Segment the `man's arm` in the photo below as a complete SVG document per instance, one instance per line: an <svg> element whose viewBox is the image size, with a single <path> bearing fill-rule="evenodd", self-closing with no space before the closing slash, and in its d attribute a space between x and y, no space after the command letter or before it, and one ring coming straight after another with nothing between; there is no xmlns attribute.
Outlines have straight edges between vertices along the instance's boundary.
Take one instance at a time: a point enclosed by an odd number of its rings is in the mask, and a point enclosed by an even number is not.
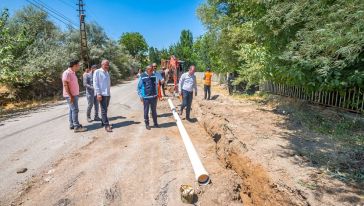
<svg viewBox="0 0 364 206"><path fill-rule="evenodd" d="M139 77L138 80L137 89L137 93L141 100L143 99L141 91L142 89L142 84L141 77Z"/></svg>
<svg viewBox="0 0 364 206"><path fill-rule="evenodd" d="M70 103L72 104L74 100L74 98L72 94L71 93L70 86L69 88L69 83L70 79L68 75L64 77L62 77L63 84L64 86L64 88L66 92L70 98Z"/></svg>
<svg viewBox="0 0 364 206"><path fill-rule="evenodd" d="M194 81L193 86L193 87L195 91L195 96L197 96L197 85L196 76L193 77L193 83Z"/></svg>
<svg viewBox="0 0 364 206"><path fill-rule="evenodd" d="M94 75L93 76L93 85L95 92L96 95L101 95L100 87L99 84L99 80L98 76L99 72L95 71Z"/></svg>
<svg viewBox="0 0 364 206"><path fill-rule="evenodd" d="M182 92L182 87L185 79L185 75L183 74L182 74L180 79L178 87L180 95Z"/></svg>
<svg viewBox="0 0 364 206"><path fill-rule="evenodd" d="M84 74L83 77L83 86L89 89L93 90L94 89L92 85L88 83L88 79L87 74Z"/></svg>

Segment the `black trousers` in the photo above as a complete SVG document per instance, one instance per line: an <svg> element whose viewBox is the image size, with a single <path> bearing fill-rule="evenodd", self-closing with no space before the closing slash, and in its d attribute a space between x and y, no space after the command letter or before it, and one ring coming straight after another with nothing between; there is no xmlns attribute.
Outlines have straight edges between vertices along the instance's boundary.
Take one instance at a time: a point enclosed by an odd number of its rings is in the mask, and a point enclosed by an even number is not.
<svg viewBox="0 0 364 206"><path fill-rule="evenodd" d="M161 84L161 85L163 96L167 96L165 94L165 83Z"/></svg>
<svg viewBox="0 0 364 206"><path fill-rule="evenodd" d="M211 92L211 85L204 85L204 99L206 99L210 100Z"/></svg>
<svg viewBox="0 0 364 206"><path fill-rule="evenodd" d="M110 96L102 96L102 100L100 101L101 113L102 119L102 123L105 127L109 126L109 122L107 114L109 104L110 100Z"/></svg>
<svg viewBox="0 0 364 206"><path fill-rule="evenodd" d="M157 114L156 110L157 104L157 97L153 98L145 98L143 99L144 111L144 120L146 125L149 125L149 108L151 108L154 125L157 125Z"/></svg>

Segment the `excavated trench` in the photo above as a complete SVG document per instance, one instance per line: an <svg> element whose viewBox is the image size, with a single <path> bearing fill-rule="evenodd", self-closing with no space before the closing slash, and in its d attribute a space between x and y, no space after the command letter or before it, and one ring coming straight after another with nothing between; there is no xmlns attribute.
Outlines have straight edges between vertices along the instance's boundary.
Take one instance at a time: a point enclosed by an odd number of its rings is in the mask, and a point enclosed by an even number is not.
<svg viewBox="0 0 364 206"><path fill-rule="evenodd" d="M260 165L255 163L248 157L244 155L248 150L245 144L238 139L229 125L229 120L221 115L208 111L204 111L204 107L197 100L194 104L193 108L197 108L194 111L200 123L215 143L215 150L218 158L225 167L236 172L241 179L240 197L244 205L248 206L265 205L275 206L290 205L310 205L304 196L300 194L300 191L287 187L286 185L272 182L264 168Z"/></svg>

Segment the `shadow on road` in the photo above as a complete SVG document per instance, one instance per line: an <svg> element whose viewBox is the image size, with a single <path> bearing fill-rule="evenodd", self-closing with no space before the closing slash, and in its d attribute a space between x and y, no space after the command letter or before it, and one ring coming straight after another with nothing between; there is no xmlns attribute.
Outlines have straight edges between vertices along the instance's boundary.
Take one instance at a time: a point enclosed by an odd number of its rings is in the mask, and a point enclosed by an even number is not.
<svg viewBox="0 0 364 206"><path fill-rule="evenodd" d="M172 113L163 113L165 114L156 115L159 117L169 117L173 115Z"/></svg>
<svg viewBox="0 0 364 206"><path fill-rule="evenodd" d="M168 123L163 123L159 125L161 128L166 128L176 126L176 123L174 122L166 122Z"/></svg>
<svg viewBox="0 0 364 206"><path fill-rule="evenodd" d="M211 100L215 100L220 96L218 95L214 95L209 99Z"/></svg>
<svg viewBox="0 0 364 206"><path fill-rule="evenodd" d="M122 121L124 122L119 122L115 124L112 125L113 129L115 129L128 126L135 124L139 124L142 122L128 121Z"/></svg>
<svg viewBox="0 0 364 206"><path fill-rule="evenodd" d="M126 117L120 116L114 116L116 117L111 117L110 116L109 121L112 121L120 119L126 119Z"/></svg>

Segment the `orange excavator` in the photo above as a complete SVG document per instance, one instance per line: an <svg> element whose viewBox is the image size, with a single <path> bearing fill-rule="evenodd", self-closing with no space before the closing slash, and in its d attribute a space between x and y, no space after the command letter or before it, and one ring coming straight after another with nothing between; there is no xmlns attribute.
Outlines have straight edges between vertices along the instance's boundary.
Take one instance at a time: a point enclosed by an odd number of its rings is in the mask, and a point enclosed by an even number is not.
<svg viewBox="0 0 364 206"><path fill-rule="evenodd" d="M180 76L185 72L184 65L184 61L182 61L177 58L173 55L172 55L169 60L161 60L161 67L164 71L166 89L173 95L178 95L178 84Z"/></svg>

